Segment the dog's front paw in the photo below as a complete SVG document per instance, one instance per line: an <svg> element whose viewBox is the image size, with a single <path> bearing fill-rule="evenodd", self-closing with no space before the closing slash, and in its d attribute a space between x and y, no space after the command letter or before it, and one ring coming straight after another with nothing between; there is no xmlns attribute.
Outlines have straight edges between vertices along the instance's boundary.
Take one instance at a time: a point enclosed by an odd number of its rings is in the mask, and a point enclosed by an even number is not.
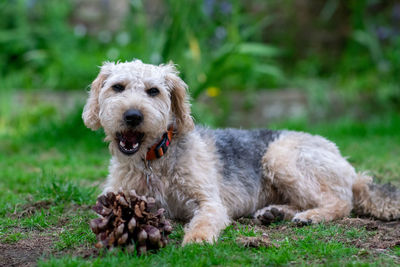
<svg viewBox="0 0 400 267"><path fill-rule="evenodd" d="M192 243L214 243L215 239L215 236L208 231L204 230L195 230L197 229L187 232L184 236L184 240L183 238L182 246Z"/></svg>
<svg viewBox="0 0 400 267"><path fill-rule="evenodd" d="M115 190L113 187L109 186L104 188L102 193L97 197L99 197L103 195L105 196L109 193L112 193L117 194L118 190Z"/></svg>

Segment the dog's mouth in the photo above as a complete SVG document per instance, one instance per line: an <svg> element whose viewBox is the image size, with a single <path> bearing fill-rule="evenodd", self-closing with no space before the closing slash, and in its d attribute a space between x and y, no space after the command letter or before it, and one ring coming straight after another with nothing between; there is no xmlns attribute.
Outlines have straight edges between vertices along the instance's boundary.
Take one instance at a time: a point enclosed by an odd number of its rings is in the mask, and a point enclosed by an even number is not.
<svg viewBox="0 0 400 267"><path fill-rule="evenodd" d="M136 131L128 130L129 131L122 132L118 132L116 135L116 140L118 144L119 149L122 153L127 155L131 155L137 152L138 151L141 144L141 142L144 136L144 134L140 132Z"/></svg>

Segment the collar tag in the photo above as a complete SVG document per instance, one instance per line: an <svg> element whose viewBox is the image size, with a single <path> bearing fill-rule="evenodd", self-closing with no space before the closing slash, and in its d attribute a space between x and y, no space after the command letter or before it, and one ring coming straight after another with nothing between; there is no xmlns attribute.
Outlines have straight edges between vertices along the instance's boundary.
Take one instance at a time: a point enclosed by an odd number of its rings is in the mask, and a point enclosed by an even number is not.
<svg viewBox="0 0 400 267"><path fill-rule="evenodd" d="M151 168L150 164L147 159L143 159L145 168L146 182L149 187L150 185L150 177L152 176L153 172L152 168Z"/></svg>

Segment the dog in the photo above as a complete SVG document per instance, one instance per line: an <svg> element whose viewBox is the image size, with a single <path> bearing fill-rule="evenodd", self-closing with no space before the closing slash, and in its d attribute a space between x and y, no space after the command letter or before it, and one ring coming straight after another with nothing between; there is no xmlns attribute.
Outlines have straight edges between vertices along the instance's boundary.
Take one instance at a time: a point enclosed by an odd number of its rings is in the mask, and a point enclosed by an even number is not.
<svg viewBox="0 0 400 267"><path fill-rule="evenodd" d="M82 115L85 125L93 131L103 127L112 157L103 193L134 190L139 194L153 196L158 206L163 207L170 218L188 222L185 226L184 244L196 242L215 242L221 232L232 220L242 216L254 216L259 222L267 224L279 220L288 220L301 225L327 222L348 216L352 210L359 215L371 216L383 220L400 219L400 192L390 186L375 185L366 173L358 173L340 153L336 145L320 136L295 131L258 129L254 130L228 129L213 130L205 127L195 126L191 113L187 87L173 64L152 65L136 60L123 63L104 63L97 78L93 81Z"/></svg>

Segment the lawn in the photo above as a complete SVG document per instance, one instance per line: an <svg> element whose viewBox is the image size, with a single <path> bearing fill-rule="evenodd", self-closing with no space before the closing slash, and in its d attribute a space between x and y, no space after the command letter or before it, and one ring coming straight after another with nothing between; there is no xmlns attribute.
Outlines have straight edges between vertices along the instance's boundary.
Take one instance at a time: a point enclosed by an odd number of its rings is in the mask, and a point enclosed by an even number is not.
<svg viewBox="0 0 400 267"><path fill-rule="evenodd" d="M42 266L115 266L119 265L170 266L205 266L214 265L235 266L250 265L254 266L277 265L321 265L338 266L349 265L366 266L396 265L400 260L400 236L398 222L384 223L367 219L351 218L332 223L309 226L299 228L285 222L265 227L253 225L251 220L244 218L237 221L225 230L215 245L189 245L182 248L180 244L183 236L183 225L176 223L168 246L157 253L139 257L116 249L110 252L100 251L94 248L95 238L88 225L89 220L97 216L89 209L95 202L106 175L109 157L106 144L102 142L103 136L102 131L92 132L85 128L81 120L81 105L66 111L49 104L37 103L15 106L8 96L1 96L0 101L0 200L0 262L6 265L27 263ZM283 128L305 131L322 135L336 142L343 153L358 170L368 170L380 182L391 182L400 187L400 116L391 114L361 122L346 118L315 124L302 120L288 121L272 124L269 128Z"/></svg>

